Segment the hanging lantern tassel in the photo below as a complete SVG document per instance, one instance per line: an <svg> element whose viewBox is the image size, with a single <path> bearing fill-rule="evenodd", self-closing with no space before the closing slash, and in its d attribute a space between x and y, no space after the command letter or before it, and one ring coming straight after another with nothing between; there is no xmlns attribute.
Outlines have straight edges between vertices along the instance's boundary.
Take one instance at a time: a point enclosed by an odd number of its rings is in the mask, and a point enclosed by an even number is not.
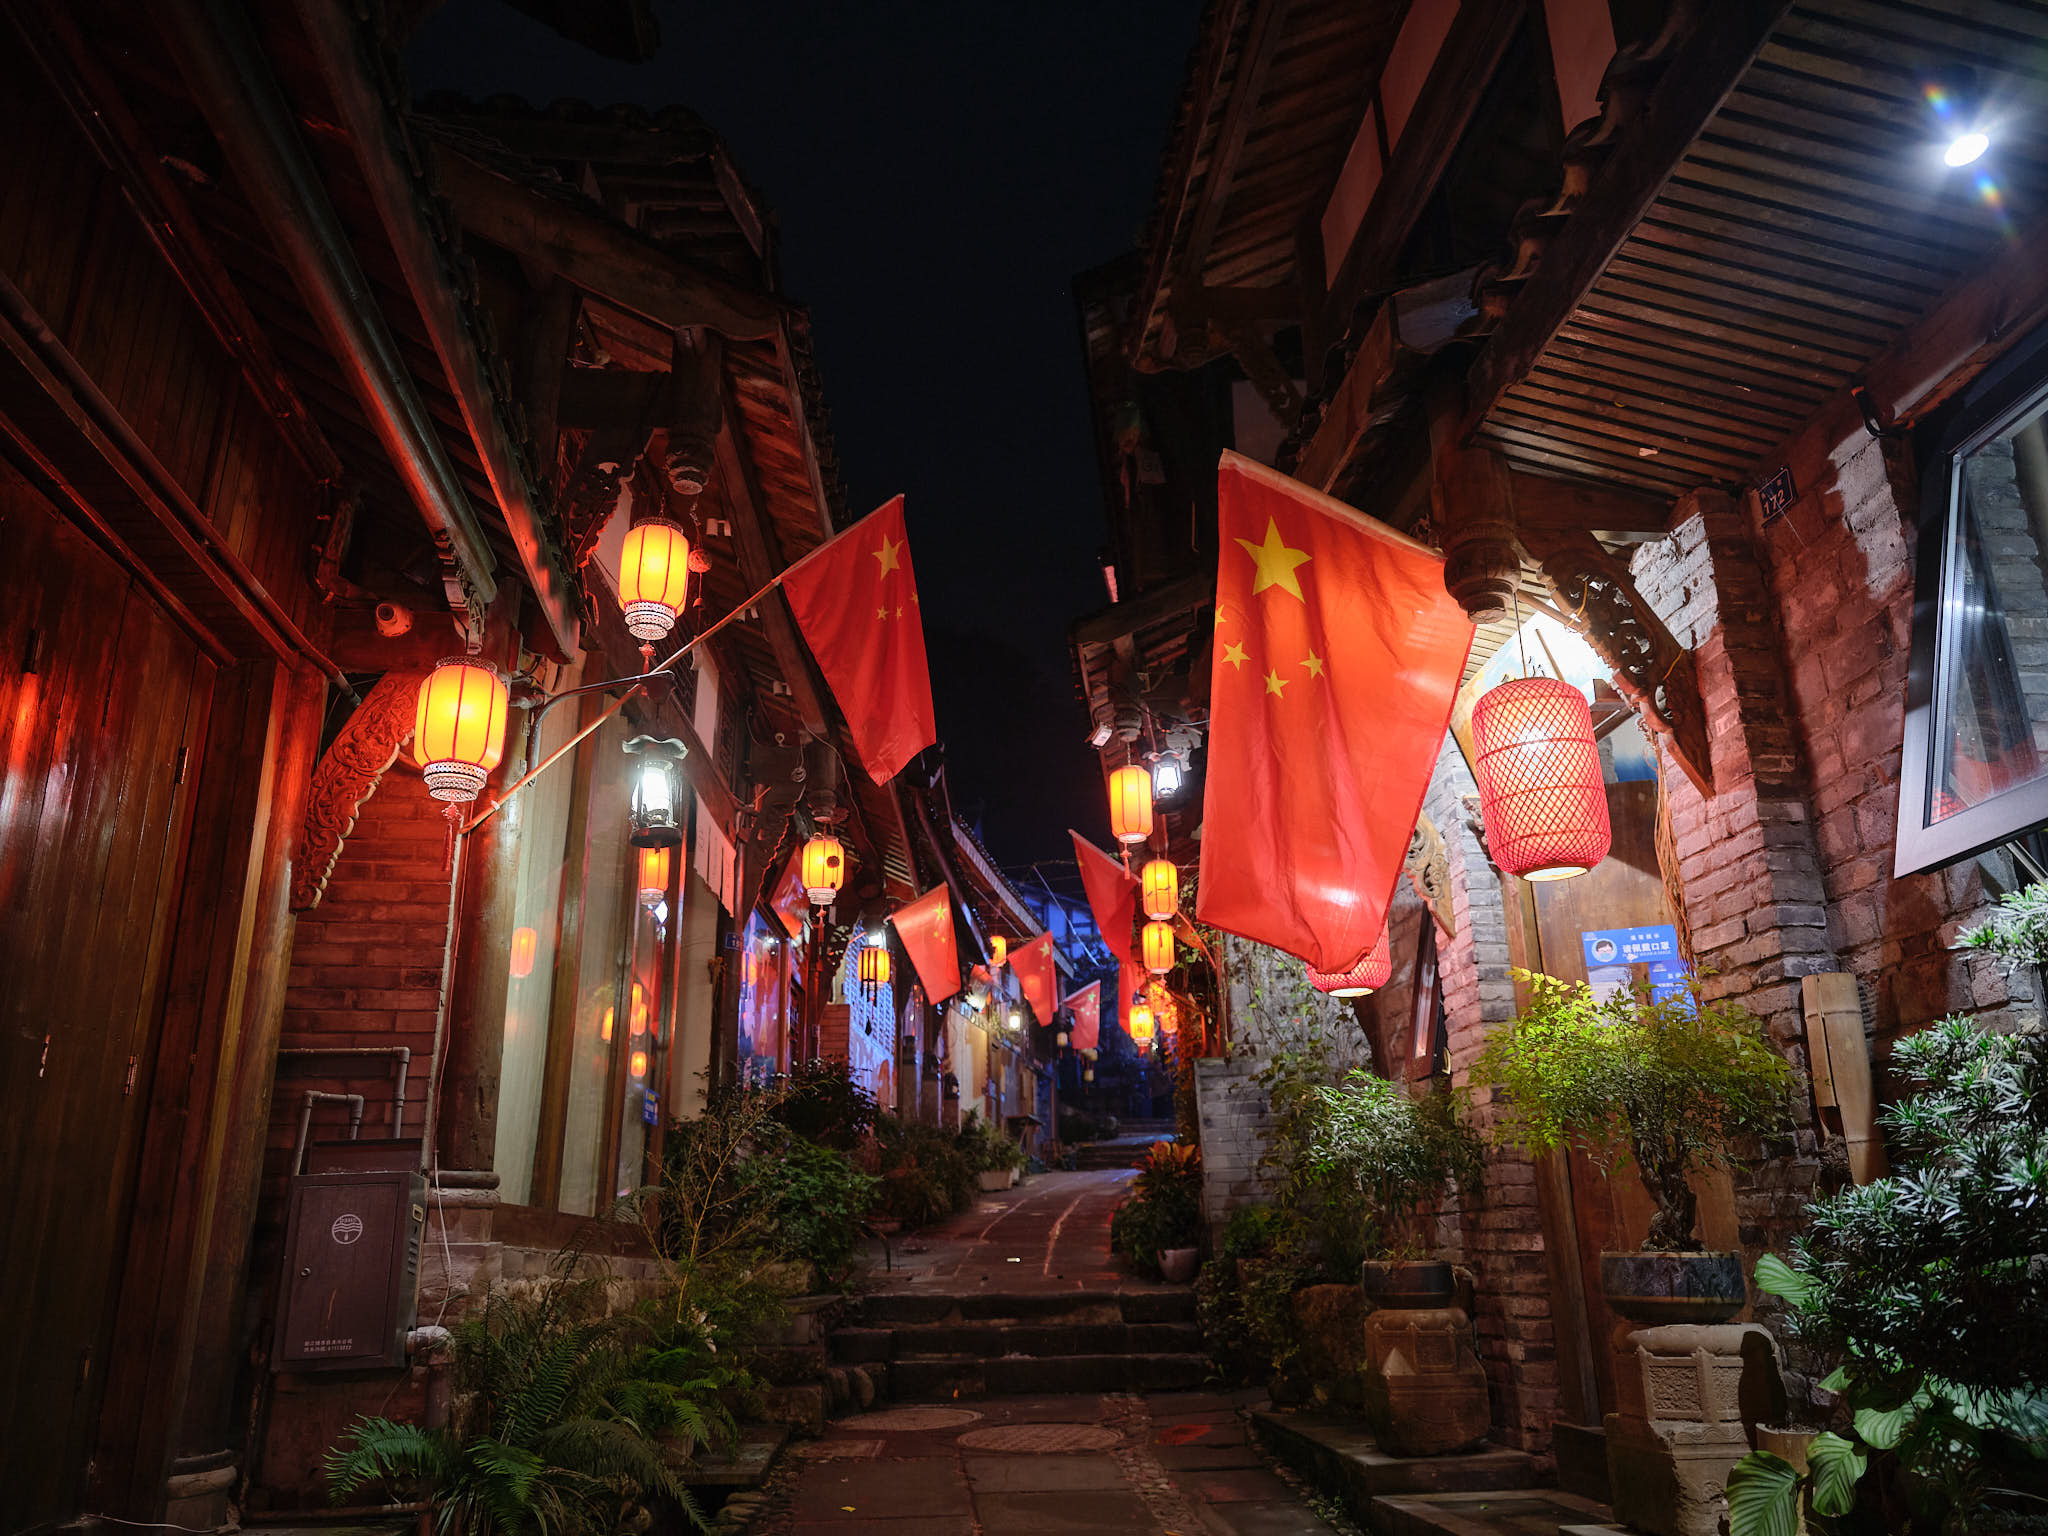
<svg viewBox="0 0 2048 1536"><path fill-rule="evenodd" d="M1499 684L1476 701L1471 719L1475 771L1489 852L1500 869L1533 881L1582 875L1606 856L1611 842L1607 797L1588 704L1580 689L1556 678L1530 677Z"/></svg>
<svg viewBox="0 0 2048 1536"><path fill-rule="evenodd" d="M1366 957L1349 972L1324 972L1309 966L1307 973L1312 986L1317 990L1333 997L1348 998L1367 995L1386 985L1393 973L1388 932L1384 927Z"/></svg>

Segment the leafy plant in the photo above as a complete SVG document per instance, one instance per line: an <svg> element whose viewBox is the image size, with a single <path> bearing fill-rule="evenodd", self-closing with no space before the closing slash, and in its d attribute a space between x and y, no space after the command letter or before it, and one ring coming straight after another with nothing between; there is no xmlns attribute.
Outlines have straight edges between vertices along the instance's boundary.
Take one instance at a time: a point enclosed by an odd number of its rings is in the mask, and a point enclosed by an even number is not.
<svg viewBox="0 0 2048 1536"><path fill-rule="evenodd" d="M1303 1360L1304 1342L1293 1302L1295 1291L1329 1277L1319 1255L1310 1251L1301 1222L1278 1207L1263 1205L1240 1208L1227 1222L1215 1256L1202 1270L1196 1285L1198 1318L1210 1353L1228 1379L1263 1383L1294 1374Z"/></svg>
<svg viewBox="0 0 2048 1536"><path fill-rule="evenodd" d="M842 1059L808 1061L793 1067L776 1101L775 1114L799 1140L845 1152L850 1151L875 1128L881 1113L873 1093L856 1079L848 1062Z"/></svg>
<svg viewBox="0 0 2048 1536"><path fill-rule="evenodd" d="M2048 882L2037 882L1999 898L1988 920L1960 934L1959 945L1989 950L2011 966L2027 965L2038 966L2048 965Z"/></svg>
<svg viewBox="0 0 2048 1536"><path fill-rule="evenodd" d="M792 1136L744 1164L740 1182L769 1209L769 1245L779 1257L812 1263L829 1283L844 1275L860 1250L864 1220L881 1180L859 1170L846 1154L825 1146L813 1145Z"/></svg>
<svg viewBox="0 0 2048 1536"><path fill-rule="evenodd" d="M1201 1234L1201 1168L1199 1148L1162 1141L1154 1143L1141 1163L1133 1192L1113 1211L1110 1235L1112 1248L1137 1270L1154 1275L1159 1274L1159 1255L1164 1251L1198 1246Z"/></svg>
<svg viewBox="0 0 2048 1536"><path fill-rule="evenodd" d="M937 1128L885 1115L877 1122L877 1149L881 1180L877 1199L882 1211L909 1226L926 1225L970 1208L976 1191L976 1178L955 1138Z"/></svg>
<svg viewBox="0 0 2048 1536"><path fill-rule="evenodd" d="M2048 1511L2038 1459L2048 1452L2048 1119L2048 1037L1996 1035L1953 1017L1895 1045L1893 1064L1922 1091L1883 1112L1883 1123L1903 1171L1816 1202L1808 1229L1792 1243L1791 1263L1767 1254L1756 1267L1757 1286L1786 1300L1791 1335L1841 1365L1821 1385L1842 1394L1851 1415L1851 1433L1824 1433L1812 1444L1810 1479L1779 1457L1755 1452L1739 1464L1729 1486L1732 1536L1782 1536L1791 1529L1802 1485L1817 1516L1847 1515L1867 1474L1893 1528L1914 1517L1949 1531L1981 1529L1993 1504L2007 1525L2014 1503L2032 1503L2037 1521Z"/></svg>
<svg viewBox="0 0 2048 1536"><path fill-rule="evenodd" d="M1256 1078L1268 1092L1274 1128L1262 1168L1277 1178L1281 1205L1308 1225L1335 1272L1355 1276L1360 1260L1414 1257L1424 1251L1422 1213L1439 1200L1454 1179L1461 1190L1477 1193L1482 1183L1483 1145L1461 1116L1463 1097L1432 1093L1416 1096L1403 1087L1354 1068L1333 1084L1319 1037L1310 1036L1301 1046L1277 1054Z"/></svg>
<svg viewBox="0 0 2048 1536"><path fill-rule="evenodd" d="M1026 1160L1022 1145L992 1124L982 1122L972 1112L958 1134L957 1144L969 1170L974 1173L1005 1171L1024 1168Z"/></svg>
<svg viewBox="0 0 2048 1536"><path fill-rule="evenodd" d="M1606 1165L1631 1156L1656 1207L1644 1248L1665 1251L1698 1251L1697 1203L1688 1180L1693 1172L1730 1160L1733 1141L1781 1129L1792 1082L1791 1069L1768 1041L1760 1020L1736 1003L1706 1001L1695 978L1681 996L1657 998L1646 983L1597 1001L1589 985L1518 971L1531 988L1530 1005L1491 1037L1473 1070L1473 1082L1505 1090L1507 1112L1496 1133L1533 1156L1575 1145Z"/></svg>
<svg viewBox="0 0 2048 1536"><path fill-rule="evenodd" d="M704 1523L677 1477L678 1460L689 1444L710 1438L721 1428L700 1394L648 1348L643 1322L599 1313L603 1280L557 1277L528 1297L492 1296L453 1331L453 1368L457 1398L453 1423L439 1430L372 1416L359 1417L325 1460L331 1494L338 1504L366 1485L386 1483L425 1493L442 1536L517 1536L617 1532L653 1501L670 1501ZM684 1436L684 1447L672 1450L656 1438L666 1432Z"/></svg>

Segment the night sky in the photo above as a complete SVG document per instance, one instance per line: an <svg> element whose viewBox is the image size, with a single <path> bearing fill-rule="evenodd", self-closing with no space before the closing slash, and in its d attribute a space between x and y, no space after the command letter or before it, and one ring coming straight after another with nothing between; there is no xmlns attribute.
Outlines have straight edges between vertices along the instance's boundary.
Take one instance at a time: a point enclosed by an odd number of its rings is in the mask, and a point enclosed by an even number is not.
<svg viewBox="0 0 2048 1536"><path fill-rule="evenodd" d="M1071 857L1067 826L1106 838L1106 810L1063 635L1070 619L1107 601L1096 558L1105 536L1070 277L1134 246L1146 216L1200 8L1199 0L859 1L730 0L724 5L657 3L663 46L639 67L602 60L493 0L451 0L424 23L407 57L415 89L692 107L726 140L743 175L779 220L785 288L810 306L831 426L855 515L904 492L931 656L935 700L957 806L1006 864Z"/></svg>

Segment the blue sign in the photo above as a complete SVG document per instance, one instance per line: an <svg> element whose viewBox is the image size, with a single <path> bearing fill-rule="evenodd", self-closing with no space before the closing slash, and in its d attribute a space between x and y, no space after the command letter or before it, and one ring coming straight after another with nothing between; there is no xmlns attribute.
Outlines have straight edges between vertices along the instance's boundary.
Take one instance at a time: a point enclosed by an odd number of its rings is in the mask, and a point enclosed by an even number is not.
<svg viewBox="0 0 2048 1536"><path fill-rule="evenodd" d="M642 1108L642 1116L644 1123L651 1126L659 1123L660 1106L658 1094L649 1090L644 1096Z"/></svg>
<svg viewBox="0 0 2048 1536"><path fill-rule="evenodd" d="M1646 965L1653 1001L1662 1001L1685 996L1685 972L1674 925L1665 924L1630 928L1582 931L1582 943L1589 984L1602 1001L1626 989L1632 978L1631 966Z"/></svg>

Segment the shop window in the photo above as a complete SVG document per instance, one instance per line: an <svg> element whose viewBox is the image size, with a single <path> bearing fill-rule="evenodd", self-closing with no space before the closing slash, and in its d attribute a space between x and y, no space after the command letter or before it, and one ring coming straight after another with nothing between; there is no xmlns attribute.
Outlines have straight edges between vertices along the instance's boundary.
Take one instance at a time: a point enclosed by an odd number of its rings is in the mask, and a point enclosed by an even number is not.
<svg viewBox="0 0 2048 1536"><path fill-rule="evenodd" d="M2048 337L2037 335L2013 358L1973 387L1922 439L1920 459L1922 499L1912 652L1902 759L1895 874L1926 871L2036 832L2048 818Z"/></svg>

